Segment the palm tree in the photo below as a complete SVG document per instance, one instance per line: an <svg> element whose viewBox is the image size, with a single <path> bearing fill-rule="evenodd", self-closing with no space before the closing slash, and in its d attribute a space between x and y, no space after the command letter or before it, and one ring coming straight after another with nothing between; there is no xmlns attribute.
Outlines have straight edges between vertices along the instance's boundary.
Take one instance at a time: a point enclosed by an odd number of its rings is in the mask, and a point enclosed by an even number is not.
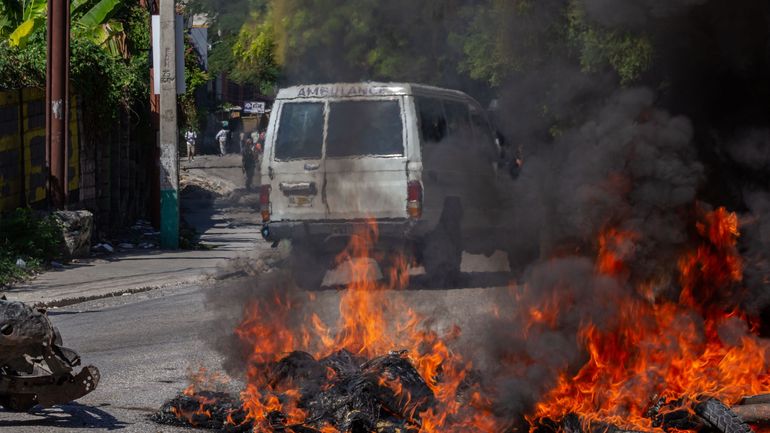
<svg viewBox="0 0 770 433"><path fill-rule="evenodd" d="M72 0L70 7L70 13L73 18L72 25L72 36L76 38L86 38L103 47L114 55L125 54L123 26L121 22L110 19L110 15L116 7L120 4L120 0L101 0L88 9L84 8L90 0ZM0 0L0 39L7 39L12 46L23 46L31 35L44 26L47 12L47 0Z"/></svg>
<svg viewBox="0 0 770 433"><path fill-rule="evenodd" d="M0 36L7 38L11 44L16 46L22 45L33 32L45 23L45 18L47 10L47 4L46 0L0 0L0 12L2 12L3 19L0 23Z"/></svg>

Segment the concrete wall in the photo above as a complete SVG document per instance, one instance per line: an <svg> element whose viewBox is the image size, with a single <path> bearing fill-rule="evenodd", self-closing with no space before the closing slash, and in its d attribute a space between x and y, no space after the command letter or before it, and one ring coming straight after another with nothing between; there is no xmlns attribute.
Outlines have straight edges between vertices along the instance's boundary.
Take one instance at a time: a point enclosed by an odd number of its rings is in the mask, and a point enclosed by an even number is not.
<svg viewBox="0 0 770 433"><path fill-rule="evenodd" d="M41 89L22 89L19 90L0 91L0 212L8 211L20 206L45 207L47 199L46 183L47 179L45 134L45 91ZM70 103L70 140L67 167L69 193L72 201L77 201L80 184L80 126L77 98L72 97Z"/></svg>

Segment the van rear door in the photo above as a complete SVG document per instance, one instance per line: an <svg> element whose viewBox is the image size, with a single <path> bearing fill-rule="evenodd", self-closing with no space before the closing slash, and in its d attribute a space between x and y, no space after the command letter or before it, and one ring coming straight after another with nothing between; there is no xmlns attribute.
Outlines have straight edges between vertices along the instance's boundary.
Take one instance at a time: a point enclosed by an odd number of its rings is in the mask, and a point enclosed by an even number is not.
<svg viewBox="0 0 770 433"><path fill-rule="evenodd" d="M272 190L270 195L272 220L322 219L327 217L327 210L322 198L323 179L322 154L324 130L325 106L323 101L286 101L281 103L278 122L268 166L268 173Z"/></svg>
<svg viewBox="0 0 770 433"><path fill-rule="evenodd" d="M391 98L329 100L328 119L324 165L326 178L325 195L330 219L393 218L406 218L407 184L406 134L403 97L389 97Z"/></svg>

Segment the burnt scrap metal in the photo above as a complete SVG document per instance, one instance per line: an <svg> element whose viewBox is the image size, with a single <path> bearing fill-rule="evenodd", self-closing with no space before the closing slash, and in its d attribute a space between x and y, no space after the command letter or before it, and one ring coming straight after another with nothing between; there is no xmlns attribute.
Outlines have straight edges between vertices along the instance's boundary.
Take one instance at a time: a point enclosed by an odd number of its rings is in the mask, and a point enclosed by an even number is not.
<svg viewBox="0 0 770 433"><path fill-rule="evenodd" d="M62 340L58 331L51 323L44 309L35 309L23 303L8 301L3 296L0 300L0 406L12 411L26 411L37 405L47 407L72 401L84 396L94 390L98 384L100 377L98 369L92 366L87 366L75 374L74 369L80 365L81 360L77 353L72 350L62 346Z"/></svg>
<svg viewBox="0 0 770 433"><path fill-rule="evenodd" d="M265 421L266 427L276 432L312 433L319 432L324 425L332 425L339 431L359 433L406 433L419 431L419 414L434 405L435 397L425 381L410 362L405 351L395 352L368 360L342 350L319 360L306 352L296 351L265 368L268 386L272 389L281 389L283 385L289 385L301 393L296 406L306 412L308 418L301 424L288 424L286 413L276 411L269 413ZM159 423L209 428L225 432L248 431L254 427L252 421L244 422L245 416L240 399L226 394L203 391L188 395L181 395L167 402L152 419Z"/></svg>

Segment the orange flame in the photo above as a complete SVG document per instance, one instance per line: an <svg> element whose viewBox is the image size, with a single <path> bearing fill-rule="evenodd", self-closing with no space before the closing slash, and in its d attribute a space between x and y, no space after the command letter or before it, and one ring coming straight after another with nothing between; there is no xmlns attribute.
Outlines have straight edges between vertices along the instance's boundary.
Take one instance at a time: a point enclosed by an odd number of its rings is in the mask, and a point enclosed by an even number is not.
<svg viewBox="0 0 770 433"><path fill-rule="evenodd" d="M585 424L597 422L637 431L659 431L645 414L653 397L698 399L706 394L732 404L742 396L770 391L770 344L752 333L753 327L746 316L736 309L725 311L723 301L737 295L742 279L742 263L737 250L738 224L736 215L721 208L703 214L694 231L701 239L696 247L681 254L677 264L680 293L678 299L659 299L653 294L657 281L642 282L633 290L607 294L601 301L616 313L610 323L596 323L585 317L576 337L585 351L585 362L577 369L563 370L555 383L526 417L533 429L542 418L557 420L574 413ZM458 327L442 336L426 328L424 318L410 308L398 294L408 284L407 259L397 256L384 281L375 281L371 263L371 250L377 238L377 227L373 222L353 237L346 251L339 255L336 263L349 266L351 281L339 299L340 320L335 324L326 323L313 312L298 323L290 323L302 307L297 298L281 292L266 300L257 300L246 306L243 319L235 333L249 348L246 387L241 394L247 421L254 421L256 431L270 431L268 415L275 410L285 414L287 425L303 423L308 415L297 405L301 394L290 380L270 384L267 367L295 350L306 351L318 359L344 349L369 359L402 348L434 394L437 404L417 414L420 405L398 379L380 378L380 385L387 386L408 410L409 420L420 433L451 433L465 431L497 433L510 427L495 416L492 399L466 380L473 365L451 349L449 343L461 333ZM637 233L609 226L599 234L594 272L600 280L630 284L629 265L641 236ZM538 338L533 331L557 329L564 314L580 301L568 290L557 290L537 304L527 303L529 287L511 287L512 295L523 312L524 325L518 328L522 338ZM516 372L532 360L521 354L499 360ZM322 433L340 433L332 424L316 426ZM306 303L316 302L315 294L306 294ZM332 380L338 373L327 368L327 377ZM178 414L188 420L201 414ZM501 309L495 309L493 316L502 317ZM673 281L667 275L659 281Z"/></svg>
<svg viewBox="0 0 770 433"><path fill-rule="evenodd" d="M390 261L395 264L382 282L376 281L371 264L371 250L377 239L378 231L375 222L370 222L365 230L360 231L353 236L347 249L337 257L337 263L349 265L350 281L339 302L340 319L334 328L325 323L314 313L297 329L290 329L288 313L294 306L289 298L279 293L271 302L255 302L247 307L245 317L236 331L237 335L254 350L250 355L246 389L241 393L248 419L264 426L269 412L277 410L287 414L287 424L302 423L308 415L296 406L299 394L292 384L270 384L266 381L264 368L267 364L278 360L291 351L298 350L309 352L318 359L343 349L370 358L398 349L405 349L411 361L435 395L437 404L426 412L414 414L421 402L414 401L398 380L384 382L410 411L414 422L422 433L451 433L471 429L484 432L500 431L491 411L491 401L482 399L479 394L468 404L457 401L458 391L472 365L450 350L446 341L457 337L460 329L454 329L444 337L423 328L424 320L400 298L397 291L408 284L407 260L402 256ZM321 427L323 433L337 433L337 428L327 424ZM308 295L309 302L315 300L315 295ZM332 369L328 375L337 374Z"/></svg>
<svg viewBox="0 0 770 433"><path fill-rule="evenodd" d="M770 374L767 364L769 343L747 332L733 339L720 337L720 331L741 324L747 330L746 319L731 311L725 312L714 305L706 311L700 307L731 291L742 280L741 263L736 248L738 231L736 215L720 208L707 214L697 228L702 241L694 252L684 254L679 263L680 281L682 289L679 302L665 301L653 304L647 299L630 295L618 298L617 322L601 328L590 321L581 327L579 337L589 359L576 373L563 372L556 384L537 405L527 418L534 429L536 421L543 418L558 420L568 414L577 414L584 424L597 421L635 430L654 430L650 420L644 416L651 398L657 396L673 399L683 397L694 399L704 395L715 397L732 404L744 395L770 391ZM608 245L616 242L618 236L626 240L635 238L611 230L600 235L597 273L616 276L626 267L618 256L608 251Z"/></svg>

